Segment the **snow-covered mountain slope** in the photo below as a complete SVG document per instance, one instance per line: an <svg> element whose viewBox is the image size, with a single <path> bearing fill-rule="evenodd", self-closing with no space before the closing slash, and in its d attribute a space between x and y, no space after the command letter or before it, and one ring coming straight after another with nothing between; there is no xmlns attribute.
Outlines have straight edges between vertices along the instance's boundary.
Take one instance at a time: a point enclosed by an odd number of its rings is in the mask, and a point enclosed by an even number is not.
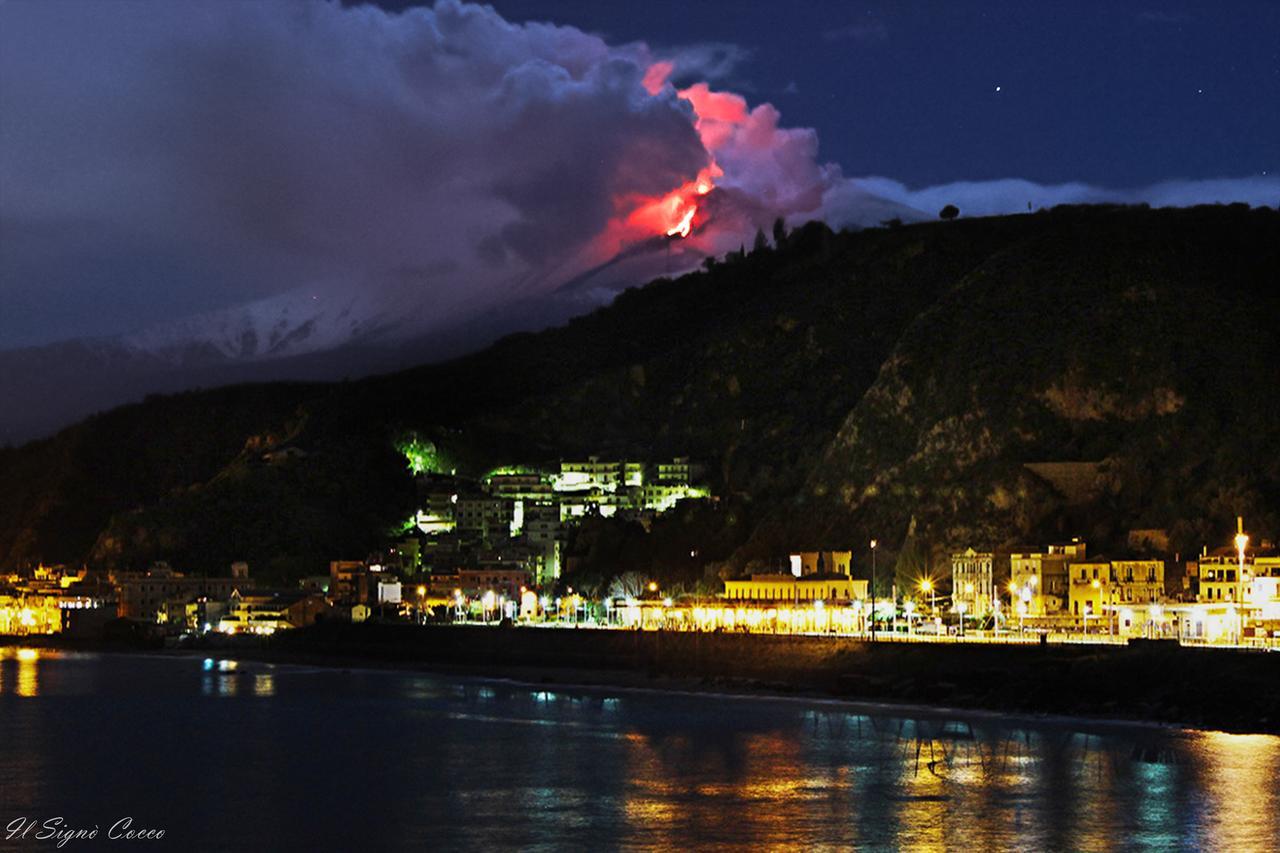
<svg viewBox="0 0 1280 853"><path fill-rule="evenodd" d="M176 364L214 360L251 361L285 358L333 349L367 341L428 324L426 294L416 294L411 290L373 295L360 291L343 291L333 288L301 288L232 308L195 315L121 336L112 342L132 352L148 354Z"/></svg>

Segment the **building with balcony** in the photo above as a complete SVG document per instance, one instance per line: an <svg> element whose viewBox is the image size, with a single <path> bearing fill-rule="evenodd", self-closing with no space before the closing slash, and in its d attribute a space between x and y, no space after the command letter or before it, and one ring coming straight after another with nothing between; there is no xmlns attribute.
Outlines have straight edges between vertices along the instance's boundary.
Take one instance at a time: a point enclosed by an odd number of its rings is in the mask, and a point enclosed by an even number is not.
<svg viewBox="0 0 1280 853"><path fill-rule="evenodd" d="M844 603L867 600L869 581L862 579L854 579L845 574L813 574L797 576L792 574L754 574L749 579L725 580L725 599L737 602L749 602L782 604L821 601L832 603Z"/></svg>
<svg viewBox="0 0 1280 853"><path fill-rule="evenodd" d="M995 583L995 555L991 552L980 552L970 547L964 551L951 554L952 576L952 599L953 609L977 617L993 612L997 603Z"/></svg>
<svg viewBox="0 0 1280 853"><path fill-rule="evenodd" d="M1016 600L1015 611L1023 618L1054 616L1067 612L1069 606L1068 563L1086 558L1086 543L1076 540L1070 543L1053 544L1042 550L1023 550L1010 553L1011 592Z"/></svg>

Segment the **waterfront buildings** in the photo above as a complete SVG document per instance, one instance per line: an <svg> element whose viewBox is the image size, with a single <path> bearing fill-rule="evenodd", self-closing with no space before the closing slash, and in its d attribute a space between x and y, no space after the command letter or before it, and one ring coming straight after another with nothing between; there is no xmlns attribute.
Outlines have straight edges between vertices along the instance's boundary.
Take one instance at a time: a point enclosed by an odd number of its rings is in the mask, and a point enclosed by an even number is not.
<svg viewBox="0 0 1280 853"><path fill-rule="evenodd" d="M60 597L53 594L0 594L0 635L16 635L20 636L58 633L62 627L62 612L60 606Z"/></svg>
<svg viewBox="0 0 1280 853"><path fill-rule="evenodd" d="M314 624L317 618L327 610L328 606L324 596L303 590L264 590L245 593L234 591L226 604L226 610L217 623L217 631L229 634L243 633L264 635Z"/></svg>
<svg viewBox="0 0 1280 853"><path fill-rule="evenodd" d="M1015 610L1021 617L1042 617L1059 615L1068 605L1068 579L1067 566L1069 562L1084 559L1086 555L1086 544L1078 539L1070 543L1053 544L1042 550L1017 551L1010 554L1011 591L1017 598Z"/></svg>
<svg viewBox="0 0 1280 853"><path fill-rule="evenodd" d="M791 573L753 574L749 579L725 580L725 598L732 601L745 602L813 602L846 603L866 601L868 594L868 581L852 578L851 551L808 551L792 554L790 558Z"/></svg>
<svg viewBox="0 0 1280 853"><path fill-rule="evenodd" d="M990 551L979 552L971 547L962 552L951 554L952 576L952 605L956 612L976 617L991 613L995 610L998 602L995 584L995 555Z"/></svg>
<svg viewBox="0 0 1280 853"><path fill-rule="evenodd" d="M1071 563L1069 567L1069 599L1071 615L1087 630L1090 619L1098 626L1110 630L1120 627L1121 617L1122 613L1169 603L1165 591L1165 565L1162 560L1148 559L1108 560L1096 557Z"/></svg>
<svg viewBox="0 0 1280 853"><path fill-rule="evenodd" d="M166 563L157 563L144 572L123 572L112 574L111 579L118 592L118 617L153 622L158 622L170 601L177 601L184 604L201 597L217 600L226 600L236 588L250 589L252 585L246 564L241 563L233 564L233 575L219 577L189 576L173 570Z"/></svg>

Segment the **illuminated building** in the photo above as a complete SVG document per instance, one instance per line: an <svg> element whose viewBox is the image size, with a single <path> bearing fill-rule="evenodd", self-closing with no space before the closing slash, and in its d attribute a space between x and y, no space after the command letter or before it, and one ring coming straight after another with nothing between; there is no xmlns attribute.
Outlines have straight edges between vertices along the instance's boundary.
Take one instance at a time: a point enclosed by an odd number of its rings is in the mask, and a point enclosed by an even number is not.
<svg viewBox="0 0 1280 853"><path fill-rule="evenodd" d="M640 462L603 460L595 455L584 461L561 461L559 473L551 479L556 492L589 491L615 492L624 487L631 486L642 486L644 481L644 464Z"/></svg>
<svg viewBox="0 0 1280 853"><path fill-rule="evenodd" d="M62 626L62 616L59 596L55 595L1 594L0 599L0 635L18 635L51 634L59 632Z"/></svg>
<svg viewBox="0 0 1280 853"><path fill-rule="evenodd" d="M1202 613L1206 634L1213 634L1221 624L1221 633L1234 636L1243 630L1246 638L1271 636L1280 630L1280 555L1248 555L1243 561L1243 575L1240 574L1240 558L1234 551L1229 555L1225 551L1221 553L1201 556L1196 567L1199 579L1197 603L1201 605L1197 612Z"/></svg>
<svg viewBox="0 0 1280 853"><path fill-rule="evenodd" d="M1165 603L1164 580L1164 562L1160 560L1109 560L1094 558L1071 563L1069 567L1069 598L1071 615L1087 629L1091 621L1101 631L1109 630L1116 631L1122 611L1131 611Z"/></svg>
<svg viewBox="0 0 1280 853"><path fill-rule="evenodd" d="M1082 559L1086 557L1086 546L1084 542L1077 540L1071 543L1050 545L1043 551L1010 553L1011 587L1015 598L1014 609L1024 619L1057 615L1068 607L1067 562Z"/></svg>
<svg viewBox="0 0 1280 853"><path fill-rule="evenodd" d="M851 576L851 551L805 551L789 555L791 574L799 576L834 574L838 575Z"/></svg>
<svg viewBox="0 0 1280 853"><path fill-rule="evenodd" d="M519 500L536 503L550 502L555 499L550 477L536 470L523 468L503 468L489 473L482 481L485 491L494 496L515 501Z"/></svg>
<svg viewBox="0 0 1280 853"><path fill-rule="evenodd" d="M753 574L750 579L726 580L724 598L735 601L780 602L820 601L835 602L848 602L866 600L869 581L851 578L851 551L811 551L794 554L790 556L791 572L784 574Z"/></svg>
<svg viewBox="0 0 1280 853"><path fill-rule="evenodd" d="M952 571L952 599L953 607L963 604L963 612L978 617L994 611L995 595L994 554L990 552L978 552L971 547L962 552L953 553L951 557Z"/></svg>
<svg viewBox="0 0 1280 853"><path fill-rule="evenodd" d="M1239 565L1233 551L1231 557L1221 553L1210 556L1202 556L1198 562L1198 571L1199 585L1197 599L1202 602L1236 602L1242 587L1242 581L1239 575ZM1251 563L1246 561L1246 574Z"/></svg>
<svg viewBox="0 0 1280 853"><path fill-rule="evenodd" d="M868 580L854 579L844 575L813 575L798 578L790 574L756 574L747 579L725 581L725 599L736 601L789 602L822 600L847 602L865 600L868 593Z"/></svg>
<svg viewBox="0 0 1280 853"><path fill-rule="evenodd" d="M709 490L691 485L694 468L687 456L648 465L642 462L604 460L593 455L585 461L561 461L559 474L552 477L553 488L560 496L562 520L572 520L595 510L607 517L624 510L665 512L681 500L710 497Z"/></svg>
<svg viewBox="0 0 1280 853"><path fill-rule="evenodd" d="M283 591L259 591L243 594L236 590L228 600L225 613L218 621L216 630L222 633L264 635L314 624L318 615L326 611L329 606L322 595L299 590Z"/></svg>

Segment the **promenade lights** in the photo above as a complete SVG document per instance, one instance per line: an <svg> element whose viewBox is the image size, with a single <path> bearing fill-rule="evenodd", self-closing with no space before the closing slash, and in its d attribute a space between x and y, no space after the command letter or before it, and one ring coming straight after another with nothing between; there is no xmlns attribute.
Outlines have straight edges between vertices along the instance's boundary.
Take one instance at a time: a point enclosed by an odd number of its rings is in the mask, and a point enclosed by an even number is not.
<svg viewBox="0 0 1280 853"><path fill-rule="evenodd" d="M1237 521L1237 533L1234 540L1238 554L1238 565L1236 605L1238 627L1237 642L1243 642L1244 613L1243 608L1243 585L1245 550L1249 541L1248 535L1244 533L1242 517L1238 516Z"/></svg>
<svg viewBox="0 0 1280 853"><path fill-rule="evenodd" d="M930 612L936 615L936 598L934 585L930 579L922 579L920 582L920 588L922 592L926 592L930 594Z"/></svg>
<svg viewBox="0 0 1280 853"><path fill-rule="evenodd" d="M874 643L876 637L876 615L875 611L876 601L876 551L878 544L877 539L873 538L869 542L872 558L872 572L870 589L871 609L871 638Z"/></svg>

